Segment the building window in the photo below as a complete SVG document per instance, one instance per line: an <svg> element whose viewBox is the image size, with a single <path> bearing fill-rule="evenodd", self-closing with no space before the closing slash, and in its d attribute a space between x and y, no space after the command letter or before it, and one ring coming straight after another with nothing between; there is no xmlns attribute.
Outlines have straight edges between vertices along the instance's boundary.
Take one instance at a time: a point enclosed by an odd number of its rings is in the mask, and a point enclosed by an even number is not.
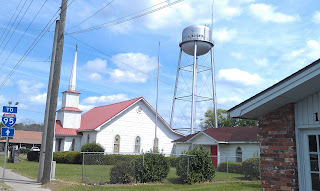
<svg viewBox="0 0 320 191"><path fill-rule="evenodd" d="M61 150L62 139L58 139L58 151L62 151Z"/></svg>
<svg viewBox="0 0 320 191"><path fill-rule="evenodd" d="M90 139L90 134L88 134L87 137L87 143L89 143Z"/></svg>
<svg viewBox="0 0 320 191"><path fill-rule="evenodd" d="M135 153L140 153L140 138L138 135L135 140Z"/></svg>
<svg viewBox="0 0 320 191"><path fill-rule="evenodd" d="M120 147L120 136L118 135L116 135L114 141L114 153L119 153Z"/></svg>
<svg viewBox="0 0 320 191"><path fill-rule="evenodd" d="M75 139L72 139L71 151L74 151L75 143Z"/></svg>
<svg viewBox="0 0 320 191"><path fill-rule="evenodd" d="M154 152L158 152L158 146L159 142L158 138L155 138L154 141L153 150Z"/></svg>
<svg viewBox="0 0 320 191"><path fill-rule="evenodd" d="M240 147L238 147L236 151L236 162L242 162L242 151Z"/></svg>

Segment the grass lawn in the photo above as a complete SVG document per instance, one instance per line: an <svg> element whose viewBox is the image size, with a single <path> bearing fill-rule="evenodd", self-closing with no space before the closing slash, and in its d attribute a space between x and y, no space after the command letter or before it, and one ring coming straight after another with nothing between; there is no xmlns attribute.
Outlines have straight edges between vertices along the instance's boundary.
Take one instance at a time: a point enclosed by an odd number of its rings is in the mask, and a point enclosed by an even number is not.
<svg viewBox="0 0 320 191"><path fill-rule="evenodd" d="M234 190L238 191L245 190L261 190L261 183L258 181L255 182L243 181L243 175L230 173L228 175L229 182L227 182L227 174L222 172L217 172L213 182L209 183L190 185L183 184L177 176L175 168L171 168L168 176L162 183L150 184L126 185L115 185L93 186L89 186L78 184L82 182L82 165L68 164L57 164L56 169L56 179L59 185L54 186L54 190L106 190L104 189L113 190L154 190L152 191L161 190L206 190L229 191ZM110 171L113 165L87 165L84 170L85 174L85 182L90 182L100 184L108 183L110 179ZM28 161L24 158L21 158L20 164L12 163L7 163L6 168L32 179L37 179L38 167L38 162L32 162ZM3 167L3 158L0 162Z"/></svg>

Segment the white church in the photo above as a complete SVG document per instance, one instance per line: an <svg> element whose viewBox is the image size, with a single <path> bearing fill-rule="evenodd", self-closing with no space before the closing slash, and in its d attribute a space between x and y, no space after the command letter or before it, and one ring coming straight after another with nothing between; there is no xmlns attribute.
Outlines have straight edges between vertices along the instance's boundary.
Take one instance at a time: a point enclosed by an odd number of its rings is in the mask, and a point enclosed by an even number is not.
<svg viewBox="0 0 320 191"><path fill-rule="evenodd" d="M55 131L54 151L80 151L83 144L90 143L100 143L104 148L106 153L125 154L137 154L155 149L167 155L174 153L173 148L174 143L172 141L182 138L184 135L178 132L174 131L160 115L157 116L157 128L156 125L156 112L148 102L142 97L137 98L113 104L96 107L83 114L81 110L78 108L80 92L76 90L76 79L77 51L76 51L72 70L69 83L69 87L67 91L62 92L62 102L61 109L57 111L57 117Z"/></svg>

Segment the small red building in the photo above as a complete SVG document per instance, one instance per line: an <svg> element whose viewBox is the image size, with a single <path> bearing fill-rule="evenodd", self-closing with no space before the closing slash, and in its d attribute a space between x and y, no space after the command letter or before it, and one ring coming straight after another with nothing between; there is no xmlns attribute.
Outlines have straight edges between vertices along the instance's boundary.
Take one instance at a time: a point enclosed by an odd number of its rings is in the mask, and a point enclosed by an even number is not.
<svg viewBox="0 0 320 191"><path fill-rule="evenodd" d="M259 134L261 145L260 149L261 163L261 177L263 190L288 190L292 191L297 190L305 191L320 190L320 91L320 59L319 59L276 84L252 97L229 110L230 117L259 120Z"/></svg>

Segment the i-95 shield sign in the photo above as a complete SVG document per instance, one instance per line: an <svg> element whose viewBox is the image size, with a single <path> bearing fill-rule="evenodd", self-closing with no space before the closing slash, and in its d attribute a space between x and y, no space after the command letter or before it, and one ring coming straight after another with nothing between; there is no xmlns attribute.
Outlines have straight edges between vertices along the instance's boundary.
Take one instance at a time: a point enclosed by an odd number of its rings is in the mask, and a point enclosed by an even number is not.
<svg viewBox="0 0 320 191"><path fill-rule="evenodd" d="M3 114L2 119L2 123L7 127L12 127L16 122L16 115L14 114Z"/></svg>

